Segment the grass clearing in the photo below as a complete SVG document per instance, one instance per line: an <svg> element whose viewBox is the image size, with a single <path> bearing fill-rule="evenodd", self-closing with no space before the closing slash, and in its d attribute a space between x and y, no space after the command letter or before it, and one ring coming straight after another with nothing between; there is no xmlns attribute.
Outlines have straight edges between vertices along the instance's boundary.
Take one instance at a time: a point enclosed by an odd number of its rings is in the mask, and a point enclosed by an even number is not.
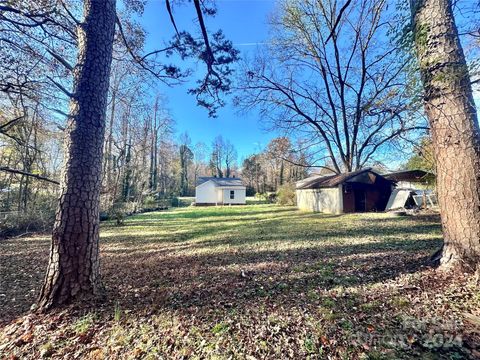
<svg viewBox="0 0 480 360"><path fill-rule="evenodd" d="M108 299L91 310L87 307L66 308L47 315L25 315L38 293L46 266L49 245L47 236L0 241L0 295L0 306L3 328L0 337L0 353L26 358L37 358L43 353L53 358L77 356L96 359L175 358L221 359L234 358L346 358L474 358L478 339L473 327L463 320L463 312L479 315L480 301L478 287L472 279L461 276L446 278L427 266L428 258L441 244L441 229L436 216L396 217L386 214L364 214L332 215L304 213L293 208L270 205L250 205L230 207L178 208L170 211L142 214L127 218L123 227L104 222L101 233L102 276Z"/></svg>

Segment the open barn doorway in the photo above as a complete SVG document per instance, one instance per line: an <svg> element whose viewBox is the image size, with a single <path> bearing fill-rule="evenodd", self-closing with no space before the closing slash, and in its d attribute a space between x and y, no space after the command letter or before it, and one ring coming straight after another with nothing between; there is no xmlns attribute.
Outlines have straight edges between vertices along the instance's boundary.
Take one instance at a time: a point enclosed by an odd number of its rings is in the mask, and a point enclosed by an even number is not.
<svg viewBox="0 0 480 360"><path fill-rule="evenodd" d="M347 213L360 212L384 211L392 190L392 186L390 182L386 181L380 176L371 175L368 177L356 177L351 180L344 183L343 186L343 212Z"/></svg>
<svg viewBox="0 0 480 360"><path fill-rule="evenodd" d="M355 212L364 212L367 210L366 207L366 192L362 189L356 189L358 190L354 190L354 202Z"/></svg>

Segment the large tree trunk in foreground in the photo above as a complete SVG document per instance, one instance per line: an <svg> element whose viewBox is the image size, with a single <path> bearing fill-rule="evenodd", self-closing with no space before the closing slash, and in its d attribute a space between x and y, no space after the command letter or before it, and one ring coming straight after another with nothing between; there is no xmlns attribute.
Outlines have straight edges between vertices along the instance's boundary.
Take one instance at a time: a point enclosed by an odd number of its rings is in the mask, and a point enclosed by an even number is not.
<svg viewBox="0 0 480 360"><path fill-rule="evenodd" d="M443 253L440 261L443 268L457 267L467 270L477 270L480 263L480 145L478 122L468 70L453 16L451 0L411 0L416 49L425 92L424 96L425 108L431 127L437 168L437 187L444 237Z"/></svg>
<svg viewBox="0 0 480 360"><path fill-rule="evenodd" d="M84 0L84 23L78 27L78 52L77 63L74 75L74 84L65 142L65 162L62 177L61 195L53 232L49 263L38 306L43 310L81 298L96 296L102 291L99 274L99 252L98 248L99 230L99 198L101 183L102 158L109 79L116 17L115 0Z"/></svg>

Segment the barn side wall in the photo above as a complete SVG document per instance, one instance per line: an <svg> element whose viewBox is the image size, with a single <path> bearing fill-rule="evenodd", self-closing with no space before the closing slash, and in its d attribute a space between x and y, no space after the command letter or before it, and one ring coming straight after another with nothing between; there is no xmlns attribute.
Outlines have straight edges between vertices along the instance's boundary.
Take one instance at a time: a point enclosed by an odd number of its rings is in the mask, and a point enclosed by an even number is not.
<svg viewBox="0 0 480 360"><path fill-rule="evenodd" d="M304 189L296 190L297 205L300 210L329 213L338 214L343 212L343 205L342 186L333 188L311 189Z"/></svg>

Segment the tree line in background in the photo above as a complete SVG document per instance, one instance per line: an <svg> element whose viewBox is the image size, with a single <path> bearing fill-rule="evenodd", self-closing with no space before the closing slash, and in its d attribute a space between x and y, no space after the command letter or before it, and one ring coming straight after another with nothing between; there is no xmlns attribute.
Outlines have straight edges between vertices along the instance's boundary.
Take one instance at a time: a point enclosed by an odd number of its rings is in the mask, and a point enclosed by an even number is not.
<svg viewBox="0 0 480 360"><path fill-rule="evenodd" d="M59 199L55 216L49 265L39 300L40 309L46 309L78 297L99 295L102 291L99 269L99 221L103 184L102 173L105 137L109 138L106 153L108 157L107 166L110 175L114 175L115 165L120 162L123 166L122 174L110 179L122 184L121 194L129 196L129 186L133 178L132 163L140 160L132 155L132 143L141 129L147 131L148 125L132 128L127 116L136 106L134 96L120 98L110 92L117 61L134 71L118 72L120 85L129 82L121 77L133 73L140 74L133 86L156 80L173 86L193 75L192 69L186 68L183 60L189 58L204 69L194 74L195 86L188 91L194 95L198 105L206 108L211 116L215 116L217 108L223 104L222 95L230 90L231 64L238 59L238 52L220 31L209 33L203 17L215 15L215 7L199 0L190 3L198 29L194 34L178 29L171 1L166 0L166 8L171 24L160 24L167 34L173 29L173 37L160 43L158 48L146 53L144 48L145 32L137 21L144 9L144 0L88 0L82 2L70 0L20 1L0 1L1 65L0 85L2 108L7 110L0 124L3 133L19 119L25 119L27 112L18 113L18 105L35 108L36 103L47 114L46 118L63 130L63 164L60 178ZM112 135L114 127L107 115L107 108L121 104L124 115L120 122L121 143L116 143ZM157 133L163 119L155 118L150 133ZM155 168L148 184L156 185ZM4 172L17 173L23 170L4 168ZM109 149L118 148L118 157ZM33 173L24 172L25 176L36 177ZM62 115L55 122L54 114ZM153 163L159 159L153 154Z"/></svg>
<svg viewBox="0 0 480 360"><path fill-rule="evenodd" d="M230 140L217 136L209 145L201 142L193 144L187 133L176 135L175 122L168 110L168 100L161 94L155 95L155 81L175 82L183 77L179 69L169 67L150 57L138 58L142 51L145 35L139 25L132 20L134 14L141 11L135 1L126 1L126 7L120 15L125 26L119 29L114 40L106 111L101 174L100 209L103 214L138 210L145 206L153 206L163 199L169 200L179 196L193 196L196 182L199 176L232 177L245 175L251 195L275 190L282 184L300 179L306 172L306 154L296 155L288 138L276 139L265 149L242 162ZM83 9L75 2L57 3L53 0L45 12L26 1L23 12L10 5L4 5L0 31L5 48L0 54L3 61L3 71L1 75L0 148L0 212L17 214L2 225L2 235L6 236L17 228L31 231L49 229L53 221L59 193L59 185L65 153L64 138L69 116L64 109L72 94L66 89L71 86L75 49L78 36L74 30ZM186 45L174 43L171 47L181 47ZM250 174L255 166L255 180ZM173 51L161 48L160 53Z"/></svg>
<svg viewBox="0 0 480 360"><path fill-rule="evenodd" d="M294 147L290 139L286 137L280 137L272 140L263 151L259 152L248 157L243 161L242 170L242 177L247 188L248 195L259 194L264 194L270 192L275 192L282 186L293 183L306 177L309 172L309 167L310 155L305 149Z"/></svg>
<svg viewBox="0 0 480 360"><path fill-rule="evenodd" d="M192 145L175 139L175 124L166 107L166 100L162 95L153 96L157 82L175 85L185 80L191 73L190 69L180 67L180 59L191 58L206 62L207 68L204 77L197 77L198 88L190 90L200 105L206 107L213 116L221 102L220 94L229 89L228 64L236 59L237 52L219 31L204 42L186 32L179 32L175 23L172 6L168 8L176 35L162 48L146 53L143 49L146 34L135 18L143 12L144 1L124 0L114 16L116 30L112 42L111 64L106 64L108 91L105 114L89 114L92 119L106 118L104 123L91 123L78 143L86 143L86 153L93 149L91 140L101 134L102 159L96 159L96 166L101 164L100 207L104 214L124 203L142 204L145 199L155 200L182 195L191 195L194 182L201 170L204 175L209 168L203 164L207 147L200 144ZM63 1L49 0L39 4L29 1L20 2L0 1L0 31L2 71L0 77L0 212L17 212L11 221L1 225L3 236L16 227L32 230L45 229L51 226L60 193L59 182L65 175L61 168L71 148L68 137L79 132L80 126L72 122L73 116L66 108L78 105L80 95L75 95L72 89L81 66L79 57L87 44L84 31L88 24L81 18L90 11L104 12L112 4L101 1ZM212 15L216 10L201 3L199 8L195 7L198 18L203 22L203 14ZM77 168L85 168L94 156L87 156ZM206 59L205 55L218 56L222 60ZM232 158L228 169L233 167L236 159ZM93 89L83 89L84 93L94 93ZM79 173L79 179L88 177ZM93 52L100 53L100 47Z"/></svg>
<svg viewBox="0 0 480 360"><path fill-rule="evenodd" d="M290 184L307 176L310 157L308 151L294 146L288 137L275 138L262 150L241 160L232 142L219 135L208 144L202 142L192 143L187 131L177 136L175 129L175 121L168 111L166 99L161 95L151 96L141 73L135 72L130 64L113 60L104 142L104 156L102 169L101 212L106 215L123 211L134 211L182 196L194 196L197 179L202 176L231 177L243 177L249 196L277 191L282 185ZM2 213L18 213L14 218L17 226L28 230L47 229L52 223L59 191L58 182L61 175L61 166L64 155L61 141L63 128L49 118L51 114L38 107L16 108L13 102L9 108L12 113L23 113L22 118L2 127L2 136L0 140L0 168L6 170L0 172L1 208ZM2 231L13 230L13 224L7 222ZM2 119L6 119L6 114L2 114ZM25 221L18 222L19 217Z"/></svg>

